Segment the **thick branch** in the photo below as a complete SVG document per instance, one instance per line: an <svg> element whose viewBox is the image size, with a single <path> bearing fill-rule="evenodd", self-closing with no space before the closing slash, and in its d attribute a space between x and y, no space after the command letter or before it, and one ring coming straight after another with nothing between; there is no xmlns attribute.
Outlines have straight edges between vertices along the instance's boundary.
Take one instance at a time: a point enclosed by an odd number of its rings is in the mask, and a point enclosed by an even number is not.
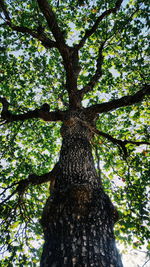
<svg viewBox="0 0 150 267"><path fill-rule="evenodd" d="M84 96L84 95L89 92L93 90L94 87L97 83L102 75L102 68L103 58L103 54L102 56L103 49L105 42L103 42L100 47L99 49L98 56L96 63L97 63L96 65L96 69L95 73L91 78L88 84L79 91L79 93L81 97L82 100Z"/></svg>
<svg viewBox="0 0 150 267"><path fill-rule="evenodd" d="M66 88L68 92L69 98L69 104L70 108L75 109L81 107L81 100L79 96L77 94L77 77L79 73L80 69L80 67L78 63L78 51L75 46L74 48L68 46L65 42L65 40L64 35L59 26L55 14L52 9L47 0L37 0L40 9L43 14L52 33L56 41L57 47L63 59L64 69L65 67L66 73Z"/></svg>
<svg viewBox="0 0 150 267"><path fill-rule="evenodd" d="M14 114L8 110L9 103L8 102L5 98L1 98L0 96L0 102L2 103L3 107L1 114L1 120L7 122L19 121L23 121L28 119L39 118L43 119L45 121L62 121L64 117L65 113L66 112L58 110L53 112L49 112L48 104L43 104L41 108L33 110L34 111L29 111L25 113L21 114Z"/></svg>
<svg viewBox="0 0 150 267"><path fill-rule="evenodd" d="M3 0L0 0L0 6L3 11L6 21L6 25L8 25L11 29L21 33L26 33L42 42L42 45L46 47L51 48L56 47L56 42L49 39L46 35L43 30L40 32L38 32L38 29L36 30L31 29L26 27L14 25L11 20L11 18L6 6Z"/></svg>
<svg viewBox="0 0 150 267"><path fill-rule="evenodd" d="M96 31L99 25L99 24L104 18L112 13L116 13L117 11L120 7L123 1L124 0L117 0L117 1L114 8L109 9L103 12L96 20L94 24L91 29L86 30L84 37L82 38L77 46L78 50L79 49L84 46L84 44L89 37Z"/></svg>
<svg viewBox="0 0 150 267"><path fill-rule="evenodd" d="M65 43L64 35L59 26L55 15L47 0L37 0L40 9L42 13L46 19L48 25L56 41L50 40L46 35L43 29L38 27L36 30L30 29L26 27L15 25L11 22L11 17L3 0L0 0L0 6L2 9L5 16L6 21L6 25L8 25L12 30L23 33L26 33L33 37L38 39L44 46L49 48L56 47L59 51L63 59L63 63L66 71L66 88L68 92L69 98L70 107L75 108L80 106L81 101L79 101L79 98L76 93L77 91L77 76L79 71L78 60L78 51L75 49L73 49L67 45ZM31 113L30 116L39 116L39 115ZM15 117L16 120L20 119L20 117Z"/></svg>
<svg viewBox="0 0 150 267"><path fill-rule="evenodd" d="M118 108L132 105L142 101L146 95L150 95L150 85L146 84L142 86L144 87L143 88L133 95L125 96L121 98L107 102L99 104L93 105L90 107L86 108L87 112L89 112L89 111L96 114L97 113L102 113L114 110Z"/></svg>
<svg viewBox="0 0 150 267"><path fill-rule="evenodd" d="M45 17L49 27L55 39L60 50L64 49L62 48L65 47L66 47L65 42L64 36L58 25L56 17L54 13L47 0L37 0L39 7L44 16Z"/></svg>

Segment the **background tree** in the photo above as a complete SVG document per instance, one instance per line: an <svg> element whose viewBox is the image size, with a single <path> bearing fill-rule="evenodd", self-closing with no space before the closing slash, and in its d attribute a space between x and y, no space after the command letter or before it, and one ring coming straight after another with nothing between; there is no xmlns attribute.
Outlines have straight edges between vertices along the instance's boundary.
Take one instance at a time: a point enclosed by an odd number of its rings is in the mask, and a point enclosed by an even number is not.
<svg viewBox="0 0 150 267"><path fill-rule="evenodd" d="M147 149L149 134L147 117L148 97L150 90L148 79L148 43L147 36L148 14L148 1L102 1L50 1L46 0L12 1L6 1L0 0L1 19L1 71L1 154L1 221L2 266L37 266L42 249L41 238L43 227L45 243L40 266L90 266L122 266L114 241L113 226L118 219L118 213L106 193L109 195L119 210L120 219L116 226L116 237L127 243L132 243L134 247L140 247L148 238L147 224L148 220L148 147ZM60 152L60 139L62 139L62 146ZM35 243L39 246L39 250L35 247ZM49 195L49 181L50 185L50 198Z"/></svg>

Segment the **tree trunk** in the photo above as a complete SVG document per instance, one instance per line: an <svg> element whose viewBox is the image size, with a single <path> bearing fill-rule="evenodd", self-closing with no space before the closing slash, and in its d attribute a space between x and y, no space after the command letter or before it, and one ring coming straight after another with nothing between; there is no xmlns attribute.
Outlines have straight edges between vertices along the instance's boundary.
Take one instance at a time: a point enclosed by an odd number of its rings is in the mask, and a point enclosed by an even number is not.
<svg viewBox="0 0 150 267"><path fill-rule="evenodd" d="M63 139L59 162L59 170L57 178L56 176L55 186L52 194L48 199L44 208L41 221L44 232L45 243L43 248L43 252L41 260L41 267L82 267L121 267L122 265L120 257L116 248L113 230L114 223L116 219L115 217L116 211L109 198L104 192L100 180L97 176L91 149L90 140L92 137L92 133L89 127L85 126L82 119L76 116L70 116L64 123L61 131Z"/></svg>

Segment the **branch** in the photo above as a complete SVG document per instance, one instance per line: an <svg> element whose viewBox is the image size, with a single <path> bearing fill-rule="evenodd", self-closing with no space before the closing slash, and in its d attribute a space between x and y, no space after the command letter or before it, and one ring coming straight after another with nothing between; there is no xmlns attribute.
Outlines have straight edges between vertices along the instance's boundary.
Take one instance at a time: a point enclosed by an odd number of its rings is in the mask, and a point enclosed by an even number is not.
<svg viewBox="0 0 150 267"><path fill-rule="evenodd" d="M77 77L79 73L80 69L78 55L78 51L75 46L74 48L68 46L65 42L64 34L61 30L58 24L57 19L54 12L53 11L47 0L37 0L40 9L43 14L52 33L56 41L57 47L63 59L63 64L66 71L66 88L68 92L69 98L69 104L71 109L80 108L81 106L81 102L80 98L77 94Z"/></svg>
<svg viewBox="0 0 150 267"><path fill-rule="evenodd" d="M144 264L141 266L144 267L150 260L150 259L149 259L147 260L146 260Z"/></svg>
<svg viewBox="0 0 150 267"><path fill-rule="evenodd" d="M3 11L4 14L7 21L10 22L11 21L8 10L7 10L4 0L0 0L0 6Z"/></svg>
<svg viewBox="0 0 150 267"><path fill-rule="evenodd" d="M94 86L96 85L103 73L102 70L103 58L103 54L104 44L106 48L110 43L112 38L119 32L121 32L124 28L127 23L128 24L131 20L134 14L138 11L139 11L139 8L138 8L130 15L131 16L127 19L126 24L123 24L120 28L119 26L118 32L117 31L113 32L113 28L110 32L111 32L111 35L106 38L101 44L100 49L99 47L99 52L98 57L96 62L97 64L95 73L90 80L88 84L83 87L83 89L79 91L79 95L81 95L82 100L84 96L84 95L89 92L93 90Z"/></svg>
<svg viewBox="0 0 150 267"><path fill-rule="evenodd" d="M51 172L45 174L40 176L34 174L28 175L30 176L26 179L22 180L18 182L18 187L17 185L16 191L21 195L25 192L29 185L37 185L48 182L53 182L56 178L57 174L58 176L59 169L59 165L57 162Z"/></svg>
<svg viewBox="0 0 150 267"><path fill-rule="evenodd" d="M29 177L18 182L13 183L12 185L4 189L4 190L1 194L1 195L5 193L7 189L9 189L13 187L13 186L17 186L15 190L5 199L0 203L0 205L1 205L7 202L14 194L18 193L18 194L20 197L23 196L23 195L29 186L30 185L39 185L43 183L50 182L52 183L56 178L57 174L58 175L60 168L59 170L59 165L57 162L51 172L45 174L40 176L33 174L31 174L28 176Z"/></svg>
<svg viewBox="0 0 150 267"><path fill-rule="evenodd" d="M11 28L11 29L21 33L26 33L35 38L39 40L45 48L52 48L57 47L56 42L48 38L44 32L44 31L40 33L37 32L39 31L32 30L26 27L13 25L12 23L7 23Z"/></svg>
<svg viewBox="0 0 150 267"><path fill-rule="evenodd" d="M79 95L81 96L81 99L83 99L84 95L89 92L93 90L94 87L97 83L102 75L102 70L103 56L102 54L105 42L103 42L100 47L99 49L98 56L96 63L97 63L96 65L96 69L95 73L91 78L88 84L79 91Z"/></svg>
<svg viewBox="0 0 150 267"><path fill-rule="evenodd" d="M124 96L124 97L114 100L107 102L106 102L99 104L93 105L90 107L86 108L87 112L91 112L96 114L97 113L102 113L114 110L118 108L132 105L138 103L142 101L146 95L150 95L150 86L149 84L145 84L142 89L138 91L133 95Z"/></svg>
<svg viewBox="0 0 150 267"><path fill-rule="evenodd" d="M14 114L8 110L9 103L8 102L5 98L0 97L0 102L2 103L3 107L1 114L1 121L5 122L6 123L16 121L23 121L28 119L39 118L43 119L45 121L62 121L65 115L65 111L58 110L53 112L49 112L49 105L47 104L46 103L41 106L41 108L33 110L34 111L29 111L25 113L21 114Z"/></svg>
<svg viewBox="0 0 150 267"><path fill-rule="evenodd" d="M3 0L0 0L0 6L2 9L6 19L6 24L13 30L18 31L16 32L26 33L39 40L44 46L49 48L56 47L59 51L63 59L63 63L66 71L66 88L68 92L69 98L69 102L71 107L75 108L80 105L79 100L76 94L77 90L77 75L79 70L78 61L78 51L68 46L65 42L64 34L61 30L57 22L56 16L55 15L47 0L37 0L37 2L41 11L44 16L51 31L56 41L51 40L47 37L45 33L41 27L39 29L39 27L35 30L30 29L26 27L15 25L12 23L11 18L7 9L7 6L5 5ZM29 114L32 116L39 116L36 114ZM15 119L19 119L19 117L17 118Z"/></svg>
<svg viewBox="0 0 150 267"><path fill-rule="evenodd" d="M47 0L37 0L39 7L45 18L52 33L56 41L60 51L61 51L65 48L63 47L67 47L65 43L65 41L63 33L60 29L58 25L56 17L54 13Z"/></svg>
<svg viewBox="0 0 150 267"><path fill-rule="evenodd" d="M129 17L126 18L125 23L122 23L121 27L119 24L119 27L116 27L116 22L114 25L112 29L110 29L111 34L110 35L107 39L106 42L109 41L106 45L106 47L110 44L114 37L116 37L118 33L121 33L121 31L127 29L125 28L132 20L134 15L139 11L141 6L138 7L131 13ZM119 36L119 41L122 39L124 38ZM118 43L117 41L116 45Z"/></svg>
<svg viewBox="0 0 150 267"><path fill-rule="evenodd" d="M7 195L7 199L6 197L1 203L0 201L0 205L3 205L5 203L17 193L17 190L15 190L8 196ZM6 187L6 190L5 191L8 189ZM0 194L2 194L5 192L2 193ZM13 186L13 185L12 184L12 186Z"/></svg>
<svg viewBox="0 0 150 267"><path fill-rule="evenodd" d="M55 41L53 41L47 37L43 30L43 28L41 32L39 32L37 28L37 30L33 30L29 28L21 26L14 25L11 20L11 18L6 6L4 0L0 0L0 6L5 16L6 22L5 26L6 25L7 25L13 30L18 31L16 32L26 33L42 42L42 45L49 48L57 47Z"/></svg>
<svg viewBox="0 0 150 267"><path fill-rule="evenodd" d="M138 141L127 140L123 140L117 139L108 134L98 130L94 127L87 123L87 122L80 119L78 119L82 124L91 130L91 132L95 133L104 137L107 138L107 139L115 144L119 145L121 147L125 157L129 156L128 155L127 150L125 146L128 144L133 144L138 146L143 144L150 145L150 142L144 141L140 141L136 142Z"/></svg>
<svg viewBox="0 0 150 267"><path fill-rule="evenodd" d="M117 0L114 8L109 9L104 11L96 20L94 24L91 29L86 30L84 37L82 38L77 46L78 50L84 46L84 44L89 37L96 31L99 25L99 24L104 18L112 13L116 13L119 9L123 1L124 0Z"/></svg>
<svg viewBox="0 0 150 267"><path fill-rule="evenodd" d="M126 147L127 144L133 144L137 146L144 145L142 144L150 145L150 142L144 141L140 141L136 142L138 141L127 140L123 140L117 139L108 134L105 133L94 128L93 131L97 134L102 136L106 138L113 143L120 146L123 152L125 157L129 156L128 155Z"/></svg>

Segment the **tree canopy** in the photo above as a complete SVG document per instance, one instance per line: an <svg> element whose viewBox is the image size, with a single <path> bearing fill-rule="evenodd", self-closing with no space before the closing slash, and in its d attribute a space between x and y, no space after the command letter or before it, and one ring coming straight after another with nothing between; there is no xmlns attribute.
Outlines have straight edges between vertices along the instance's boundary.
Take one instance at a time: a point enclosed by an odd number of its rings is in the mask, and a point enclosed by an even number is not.
<svg viewBox="0 0 150 267"><path fill-rule="evenodd" d="M42 242L42 233L39 222L44 204L49 193L49 178L47 173L54 175L51 171L58 158L61 142L60 130L61 122L69 109L81 109L98 114L97 126L93 130L95 135L92 144L95 163L99 177L101 177L105 190L118 208L120 218L115 229L117 239L128 244L132 244L135 248L140 247L148 240L148 180L149 176L148 151L150 132L148 125L148 96L150 92L150 87L148 77L148 62L149 48L147 35L148 27L148 1L96 0L91 1L53 0L30 0L24 1L12 0L0 1L1 67L0 71L1 137L1 175L0 179L1 195L1 244L3 256L2 266L37 266Z"/></svg>

